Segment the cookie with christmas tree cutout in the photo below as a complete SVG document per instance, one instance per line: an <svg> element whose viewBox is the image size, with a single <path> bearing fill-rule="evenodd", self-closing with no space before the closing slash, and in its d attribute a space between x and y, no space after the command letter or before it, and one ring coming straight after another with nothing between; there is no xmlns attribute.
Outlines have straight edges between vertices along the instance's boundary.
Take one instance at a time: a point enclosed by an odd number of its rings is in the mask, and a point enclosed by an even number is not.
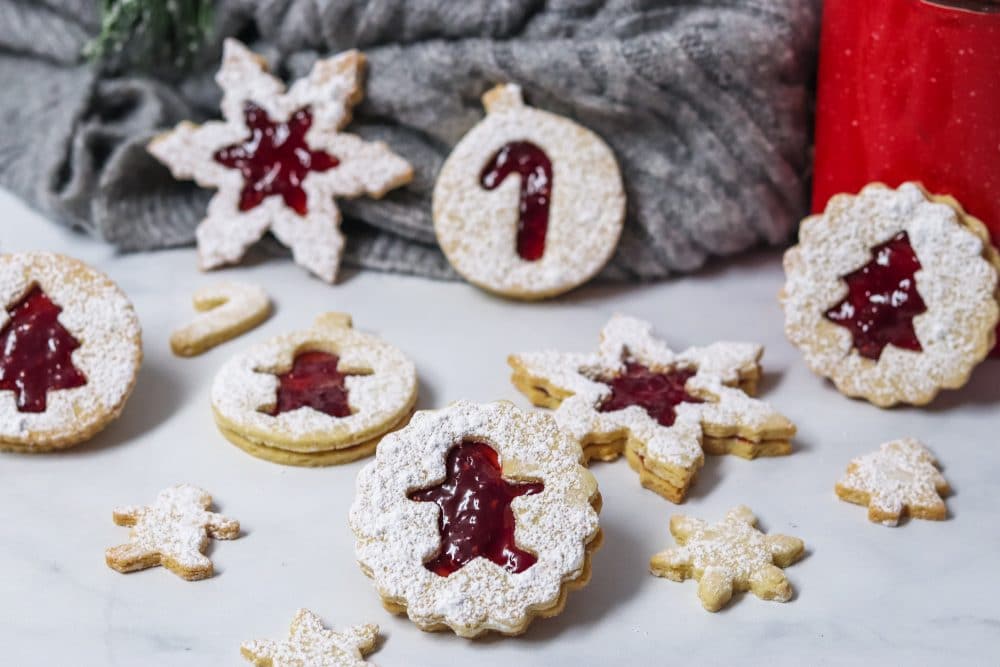
<svg viewBox="0 0 1000 667"><path fill-rule="evenodd" d="M567 118L526 106L518 85L498 85L482 97L488 116L468 132L455 147L440 170L433 194L433 216L437 240L454 269L471 283L494 293L521 299L541 299L565 292L591 279L611 258L622 230L625 216L625 194L619 169L612 151L599 136Z"/></svg>
<svg viewBox="0 0 1000 667"><path fill-rule="evenodd" d="M291 249L295 261L327 282L335 281L344 244L335 197L380 196L412 180L412 167L381 142L371 142L341 131L351 120L351 108L361 100L364 55L353 50L316 62L309 74L288 88L268 72L267 62L233 38L225 40L222 65L215 79L223 91L221 106L223 120L196 125L186 121L156 138L147 146L150 153L170 168L175 178L194 180L199 186L217 189L196 232L201 269L212 269L240 261L247 249L268 231Z"/></svg>
<svg viewBox="0 0 1000 667"><path fill-rule="evenodd" d="M600 498L595 478L583 467L580 446L561 432L548 414L522 411L506 401L486 404L459 401L442 410L417 412L408 426L384 438L374 458L360 473L349 521L356 537L356 556L363 572L371 578L387 610L405 614L424 631L450 629L464 638L491 631L511 636L523 632L534 617L551 617L563 611L569 591L589 582L591 557L603 538L598 521Z"/></svg>
<svg viewBox="0 0 1000 667"><path fill-rule="evenodd" d="M417 378L414 364L397 348L369 334L353 329L350 316L340 313L326 313L308 329L274 337L229 360L218 373L212 387L212 409L219 429L230 442L260 458L289 465L318 466L345 463L370 455L384 435L407 424L417 399Z"/></svg>
<svg viewBox="0 0 1000 667"><path fill-rule="evenodd" d="M142 358L141 329L132 304L122 290L105 275L74 258L47 252L0 254L0 451L41 452L69 447L89 439L118 417L134 386Z"/></svg>
<svg viewBox="0 0 1000 667"><path fill-rule="evenodd" d="M784 258L786 282L781 295L788 339L801 350L810 369L831 380L840 392L886 408L898 403L921 405L930 402L941 389L955 389L966 383L972 370L993 348L998 317L997 280L1000 261L983 224L967 214L953 198L928 194L916 183L905 183L894 190L878 183L868 185L857 195L844 194L833 197L822 214L807 218L801 225L798 245L787 251Z"/></svg>
<svg viewBox="0 0 1000 667"><path fill-rule="evenodd" d="M753 398L761 371L759 362L764 350L757 344L721 342L676 353L655 337L648 322L616 314L602 330L597 354L582 354L548 351L511 355L508 360L513 370L512 383L536 405L555 409L555 420L564 431L581 443L587 459L612 460L623 454L639 474L642 485L676 503L682 502L704 460L703 453L736 455L745 458L790 454L795 425L765 402Z"/></svg>
<svg viewBox="0 0 1000 667"><path fill-rule="evenodd" d="M364 656L373 651L378 640L378 626L371 624L350 627L342 632L327 629L317 615L306 609L299 609L292 621L288 639L279 641L269 640L252 640L242 644L241 652L245 659L260 667L361 667L374 664L364 660Z"/></svg>

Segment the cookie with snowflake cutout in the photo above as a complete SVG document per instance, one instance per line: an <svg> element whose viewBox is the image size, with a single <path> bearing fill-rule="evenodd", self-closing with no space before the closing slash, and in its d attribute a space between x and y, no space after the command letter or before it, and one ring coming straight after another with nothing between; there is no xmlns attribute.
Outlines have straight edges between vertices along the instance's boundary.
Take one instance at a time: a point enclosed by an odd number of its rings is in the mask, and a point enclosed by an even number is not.
<svg viewBox="0 0 1000 667"><path fill-rule="evenodd" d="M378 640L378 626L371 624L352 626L341 632L326 629L319 617L307 609L300 609L292 620L288 640L252 640L241 645L241 653L248 661L260 667L361 667L374 664L364 660L364 656L373 651Z"/></svg>
<svg viewBox="0 0 1000 667"><path fill-rule="evenodd" d="M76 259L44 251L0 255L0 451L41 452L69 447L93 437L120 414L134 386L142 359L141 328L130 300L107 276Z"/></svg>
<svg viewBox="0 0 1000 667"><path fill-rule="evenodd" d="M750 343L719 343L675 353L653 336L650 324L634 318L616 315L603 327L598 353L580 354L549 351L511 355L508 360L513 370L512 383L536 405L555 409L554 417L561 428L581 443L587 459L612 460L624 453L645 486L674 502L682 502L704 460L703 453L733 454L746 458L789 454L795 425L767 404L752 397L761 373L759 362L764 348Z"/></svg>
<svg viewBox="0 0 1000 667"><path fill-rule="evenodd" d="M877 451L852 460L844 476L835 486L836 494L843 500L868 507L868 517L873 522L895 527L904 514L920 519L941 520L947 518L947 509L942 497L950 492L950 487L938 469L934 455L922 444L911 437L884 443Z"/></svg>
<svg viewBox="0 0 1000 667"><path fill-rule="evenodd" d="M781 295L787 336L803 353L807 364L817 374L830 378L840 392L886 407L899 403L926 404L941 390L964 386L972 370L993 347L998 316L997 294L998 256L982 223L964 212L955 199L927 194L917 183L906 183L893 190L881 184L869 184L858 194L833 196L823 213L802 221L798 245L787 251L784 258L786 282Z"/></svg>
<svg viewBox="0 0 1000 667"><path fill-rule="evenodd" d="M182 578L192 581L211 577L214 571L212 561L203 554L208 546L209 538L229 540L239 537L240 527L237 521L208 510L212 503L212 497L202 489L188 484L182 484L165 489L159 493L153 505L120 507L114 510L113 519L117 525L131 527L129 542L107 549L106 562L112 569L126 573L161 565Z"/></svg>
<svg viewBox="0 0 1000 667"><path fill-rule="evenodd" d="M247 249L268 231L292 250L295 261L329 283L336 278L344 243L340 228L341 215L335 197L379 196L412 180L412 167L381 142L368 142L355 135L340 132L351 120L351 108L362 99L361 75L365 60L363 54L353 50L316 62L309 74L288 87L269 73L266 62L235 39L226 39L222 65L215 79L223 90L221 106L223 120L196 125L186 121L154 139L147 149L179 179L193 179L199 186L217 189L196 232L201 268L212 269L239 261Z"/></svg>
<svg viewBox="0 0 1000 667"><path fill-rule="evenodd" d="M363 572L372 578L385 607L393 613L404 613L424 631L449 628L465 638L491 631L511 636L523 632L533 618L555 616L563 610L569 591L584 586L590 579L592 553L600 546L602 535L598 520L600 497L595 477L583 466L580 446L559 430L549 415L522 411L506 401L486 404L459 401L442 410L417 412L408 426L384 438L373 461L361 471L350 515L357 558Z"/></svg>
<svg viewBox="0 0 1000 667"><path fill-rule="evenodd" d="M231 442L254 456L279 463L304 466L322 466L349 462L370 455L384 435L407 424L417 398L418 383L414 364L397 348L372 335L353 329L351 318L344 313L326 313L306 330L280 335L235 356L220 369L212 386L212 408L219 430Z"/></svg>
<svg viewBox="0 0 1000 667"><path fill-rule="evenodd" d="M728 512L722 521L711 525L701 520L681 515L671 517L669 528L678 545L653 556L650 562L651 574L680 582L690 578L698 581L698 595L705 609L712 612L718 611L729 602L734 592L749 590L761 599L785 602L791 599L793 590L782 569L799 560L804 553L804 545L801 539L779 534L765 534L755 527L757 520L749 508L739 505Z"/></svg>

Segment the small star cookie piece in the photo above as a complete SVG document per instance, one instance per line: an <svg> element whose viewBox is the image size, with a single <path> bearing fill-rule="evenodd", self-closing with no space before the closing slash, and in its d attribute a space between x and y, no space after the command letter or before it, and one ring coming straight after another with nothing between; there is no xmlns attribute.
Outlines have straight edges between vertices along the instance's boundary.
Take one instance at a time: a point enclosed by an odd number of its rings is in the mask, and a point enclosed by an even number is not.
<svg viewBox="0 0 1000 667"><path fill-rule="evenodd" d="M218 189L208 206L207 216L195 230L202 269L212 269L239 261L249 246L270 230L278 240L291 248L295 261L327 282L334 282L345 242L339 228L341 216L333 198L367 195L376 198L412 180L412 167L382 142L370 142L340 131L351 120L351 108L362 99L361 72L366 59L354 49L316 62L310 73L286 90L284 84L268 72L267 62L233 38L225 40L223 62L216 79L223 92L221 108L224 120L195 125L187 121L152 140L147 150L170 169L176 179L192 179L200 186Z"/></svg>
<svg viewBox="0 0 1000 667"><path fill-rule="evenodd" d="M342 633L327 629L317 615L306 609L300 609L293 618L288 639L279 641L267 640L255 640L243 643L241 653L246 659L259 667L355 667L374 664L362 659L374 649L378 639L378 626L371 624L350 627Z"/></svg>
<svg viewBox="0 0 1000 667"><path fill-rule="evenodd" d="M787 602L792 596L793 590L782 569L802 558L804 545L801 539L784 535L766 535L755 527L756 519L748 507L738 506L728 512L724 520L711 526L700 520L681 515L671 516L670 531L679 545L656 554L650 561L651 574L677 581L693 578L699 581L698 595L705 609L714 612L722 608L731 598L734 591L750 590L761 599Z"/></svg>
<svg viewBox="0 0 1000 667"><path fill-rule="evenodd" d="M949 485L937 468L935 458L923 444L911 437L883 443L879 450L852 460L844 477L834 486L838 497L852 503L868 506L868 516L871 521L888 526L896 526L904 513L916 518L935 520L944 520L947 515L947 509L942 497L950 492Z"/></svg>
<svg viewBox="0 0 1000 667"><path fill-rule="evenodd" d="M113 515L116 525L132 527L128 543L109 548L106 552L106 562L113 569L125 573L162 565L184 579L191 581L209 578L213 573L213 564L204 554L209 538L233 540L239 536L240 527L237 521L207 510L212 502L211 495L199 488L185 483L162 490L152 506L128 506L115 509Z"/></svg>

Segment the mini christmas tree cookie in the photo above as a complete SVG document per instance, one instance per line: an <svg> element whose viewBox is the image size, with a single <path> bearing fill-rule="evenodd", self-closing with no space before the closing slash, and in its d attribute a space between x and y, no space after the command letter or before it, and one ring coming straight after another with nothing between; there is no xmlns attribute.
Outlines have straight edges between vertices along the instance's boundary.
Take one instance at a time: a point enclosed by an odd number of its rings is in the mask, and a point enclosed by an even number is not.
<svg viewBox="0 0 1000 667"><path fill-rule="evenodd" d="M904 513L915 518L941 520L947 517L947 509L942 497L950 492L950 487L936 466L937 462L929 450L919 442L910 437L882 444L879 450L851 461L844 476L835 486L836 493L843 500L868 507L868 516L871 521L889 526L896 526Z"/></svg>
<svg viewBox="0 0 1000 667"><path fill-rule="evenodd" d="M117 525L132 527L129 542L106 550L106 562L112 569L126 573L161 565L188 581L205 579L213 575L213 564L204 554L210 538L230 540L239 537L239 522L207 510L212 504L212 497L203 490L192 485L182 484L161 491L153 505L120 507L114 510L113 519Z"/></svg>
<svg viewBox="0 0 1000 667"><path fill-rule="evenodd" d="M327 629L318 616L306 609L299 609L292 621L288 639L279 641L267 640L255 640L244 643L241 647L241 653L247 660L260 667L360 667L373 664L364 660L364 656L373 651L378 639L378 626L370 624L349 627L345 632L338 632Z"/></svg>
<svg viewBox="0 0 1000 667"><path fill-rule="evenodd" d="M787 454L791 451L790 441L796 430L792 423L764 402L752 398L760 372L759 360L764 350L758 345L743 343L718 343L676 354L653 336L649 323L616 314L603 329L597 354L576 354L553 351L511 355L508 360L513 370L512 383L536 405L556 409L555 418L560 427L580 442L588 459L612 460L624 453L645 486L674 502L681 502L703 461L703 450L713 454L734 454L746 458Z"/></svg>
<svg viewBox="0 0 1000 667"><path fill-rule="evenodd" d="M142 358L140 323L128 298L108 277L74 258L44 252L0 254L0 450L40 452L69 447L91 438L119 415L134 386Z"/></svg>
<svg viewBox="0 0 1000 667"><path fill-rule="evenodd" d="M226 39L221 70L215 78L223 91L221 106L224 121L209 121L200 126L185 122L153 140L147 149L179 179L192 179L201 186L218 189L196 233L202 269L211 269L239 261L249 246L269 230L292 250L295 261L329 283L336 278L344 241L339 228L341 216L333 198L366 195L377 198L412 179L412 167L381 142L367 142L356 136L339 131L350 122L351 108L362 99L361 76L365 56L352 50L317 62L308 76L295 82L287 92L283 83L268 73L266 62L235 39Z"/></svg>
<svg viewBox="0 0 1000 667"><path fill-rule="evenodd" d="M439 174L433 197L433 215L436 234L443 251L458 273L483 289L514 298L537 299L557 295L589 280L609 261L615 249L625 220L625 195L619 170L612 151L599 136L566 118L525 106L518 86L509 84L495 87L482 97L488 115L454 147Z"/></svg>
<svg viewBox="0 0 1000 667"><path fill-rule="evenodd" d="M201 312L193 321L173 332L170 339L171 348L176 355L186 357L198 355L253 328L268 318L271 311L271 303L267 294L260 286L244 283L228 282L201 288L195 294L193 300L195 308Z"/></svg>
<svg viewBox="0 0 1000 667"><path fill-rule="evenodd" d="M983 224L965 213L955 199L927 194L918 184L906 183L894 190L880 184L869 184L859 194L833 196L822 214L805 219L800 227L799 244L785 253L786 282L781 296L787 337L803 352L807 364L815 373L830 378L841 393L887 407L900 402L920 405L931 401L942 388L958 388L965 384L973 367L979 363L993 347L998 316L997 272L1000 262Z"/></svg>
<svg viewBox="0 0 1000 667"><path fill-rule="evenodd" d="M787 567L801 558L804 552L804 544L800 539L788 536L765 534L756 528L756 519L749 508L741 505L729 511L723 521L710 526L701 520L677 514L670 519L670 531L678 545L653 556L650 562L651 574L680 582L690 578L699 581L698 594L705 609L713 613L727 604L735 591L751 591L760 599L785 602L792 598L792 588L781 568Z"/></svg>

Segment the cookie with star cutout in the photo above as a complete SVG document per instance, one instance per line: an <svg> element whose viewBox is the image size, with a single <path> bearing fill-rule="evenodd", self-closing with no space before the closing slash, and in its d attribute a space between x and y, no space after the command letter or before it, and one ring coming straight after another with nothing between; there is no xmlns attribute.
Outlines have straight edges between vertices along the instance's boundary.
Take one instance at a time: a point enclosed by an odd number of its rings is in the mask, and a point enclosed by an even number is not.
<svg viewBox="0 0 1000 667"><path fill-rule="evenodd" d="M199 186L217 189L196 232L201 269L207 270L238 262L250 246L269 231L292 251L295 261L326 282L335 281L344 244L335 197L380 197L412 180L412 167L381 142L369 142L341 130L350 122L352 107L362 100L363 53L352 50L316 62L309 74L288 88L270 73L266 62L235 39L225 40L223 58L216 80L223 91L221 106L223 120L196 125L187 121L153 139L147 150L170 169L175 178L195 181Z"/></svg>
<svg viewBox="0 0 1000 667"><path fill-rule="evenodd" d="M371 624L352 626L341 632L327 629L317 615L306 609L299 609L292 621L288 639L279 641L269 640L252 640L242 644L241 653L246 660L259 667L362 667L374 664L364 660L364 656L373 651L378 641L378 626Z"/></svg>
<svg viewBox="0 0 1000 667"><path fill-rule="evenodd" d="M877 183L868 185L857 195L840 194L832 198L823 213L803 220L797 244L784 255L786 282L781 294L787 338L802 351L807 365L817 374L830 379L841 393L885 408L900 403L922 405L931 401L941 389L957 389L966 383L972 370L993 348L998 317L997 279L1000 260L982 223L967 214L953 198L928 194L916 183L905 183L895 189Z"/></svg>
<svg viewBox="0 0 1000 667"><path fill-rule="evenodd" d="M142 360L141 328L129 298L109 277L76 259L48 252L0 254L0 450L34 453L66 448L90 439L119 416L133 389Z"/></svg>
<svg viewBox="0 0 1000 667"><path fill-rule="evenodd" d="M640 476L641 484L673 502L682 502L704 461L704 454L733 454L747 459L789 454L796 426L768 404L753 397L761 371L759 362L764 350L757 344L721 342L676 353L655 337L648 322L616 314L602 330L598 351L592 355L550 351L510 355L508 361L513 370L512 383L536 405L555 409L554 416L561 429L582 444L586 459L613 460L623 454Z"/></svg>
<svg viewBox="0 0 1000 667"><path fill-rule="evenodd" d="M544 413L521 411L509 402L479 404L461 400L441 410L417 412L408 426L384 438L374 458L360 473L350 516L359 566L372 580L388 611L405 614L423 631L450 630L467 639L490 631L506 635L522 634L535 617L551 617L563 611L569 591L584 586L590 579L591 557L602 541L598 517L601 501L596 480L582 464L582 450Z"/></svg>
<svg viewBox="0 0 1000 667"><path fill-rule="evenodd" d="M278 463L302 466L322 466L349 462L372 454L382 437L408 423L417 399L417 376L414 364L397 348L372 335L354 329L350 317L341 313L326 313L308 329L274 337L229 360L218 373L211 389L214 418L222 434L231 442L254 456Z"/></svg>

